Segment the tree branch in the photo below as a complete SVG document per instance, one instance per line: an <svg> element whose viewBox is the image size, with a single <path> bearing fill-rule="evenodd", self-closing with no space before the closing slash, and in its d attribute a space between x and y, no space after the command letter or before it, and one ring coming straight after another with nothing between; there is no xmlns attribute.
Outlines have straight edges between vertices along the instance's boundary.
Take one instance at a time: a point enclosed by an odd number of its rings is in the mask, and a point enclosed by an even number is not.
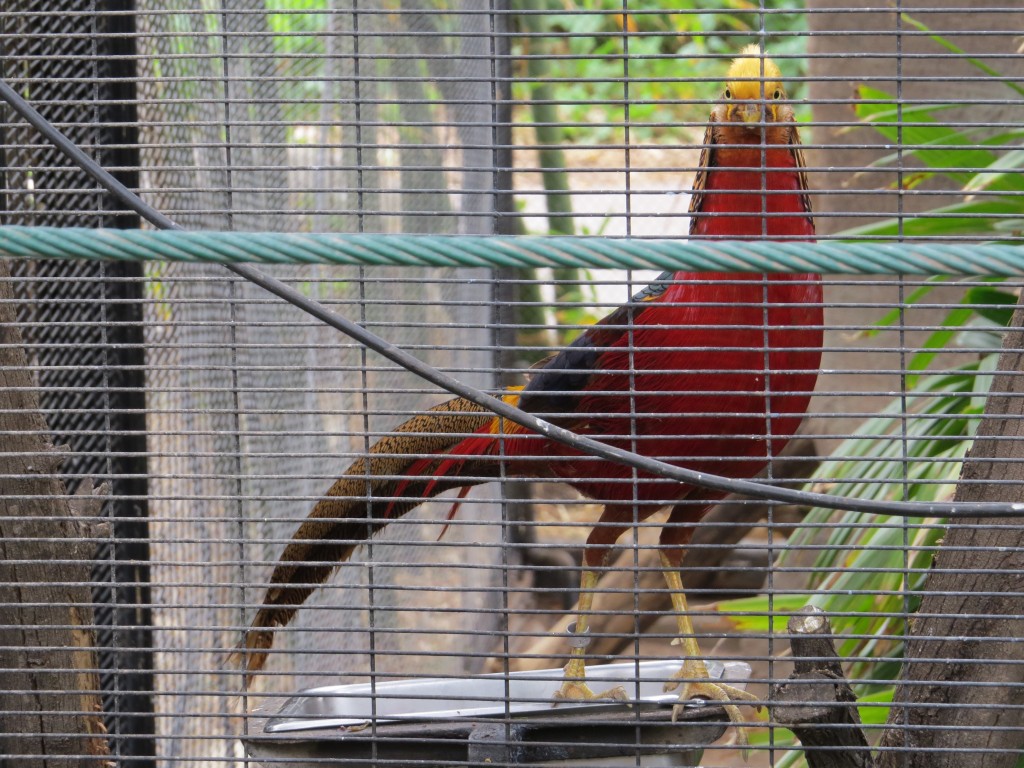
<svg viewBox="0 0 1024 768"><path fill-rule="evenodd" d="M861 725L855 697L844 677L833 643L831 628L826 615L816 607L808 606L789 619L790 642L794 658L794 671L787 682L773 686L770 698L773 719L790 728L803 744L810 768L871 768L872 760Z"/></svg>

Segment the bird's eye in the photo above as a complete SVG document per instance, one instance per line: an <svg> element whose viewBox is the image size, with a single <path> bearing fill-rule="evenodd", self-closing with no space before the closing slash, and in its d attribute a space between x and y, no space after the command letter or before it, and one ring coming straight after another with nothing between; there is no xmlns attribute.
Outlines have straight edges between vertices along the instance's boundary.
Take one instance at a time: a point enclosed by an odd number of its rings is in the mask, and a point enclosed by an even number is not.
<svg viewBox="0 0 1024 768"><path fill-rule="evenodd" d="M782 93L780 89L776 89L773 94L773 99L777 100L782 98Z"/></svg>
<svg viewBox="0 0 1024 768"><path fill-rule="evenodd" d="M726 87L724 94L725 99L732 99L732 94L731 89L727 88Z"/></svg>

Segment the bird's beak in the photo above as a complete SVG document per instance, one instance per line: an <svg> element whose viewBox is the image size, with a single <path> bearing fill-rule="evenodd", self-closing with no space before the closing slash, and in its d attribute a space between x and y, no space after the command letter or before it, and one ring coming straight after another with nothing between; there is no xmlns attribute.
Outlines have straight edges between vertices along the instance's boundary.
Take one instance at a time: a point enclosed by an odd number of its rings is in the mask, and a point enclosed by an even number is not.
<svg viewBox="0 0 1024 768"><path fill-rule="evenodd" d="M764 121L764 114L763 105L759 102L753 101L736 104L736 116L745 124L759 123Z"/></svg>

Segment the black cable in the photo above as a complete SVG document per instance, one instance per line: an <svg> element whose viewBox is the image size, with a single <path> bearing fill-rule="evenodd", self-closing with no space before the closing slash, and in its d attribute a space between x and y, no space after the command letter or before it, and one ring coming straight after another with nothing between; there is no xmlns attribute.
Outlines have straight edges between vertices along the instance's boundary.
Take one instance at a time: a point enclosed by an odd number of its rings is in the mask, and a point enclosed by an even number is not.
<svg viewBox="0 0 1024 768"><path fill-rule="evenodd" d="M409 371L452 393L539 434L589 455L628 465L640 471L687 484L769 501L900 517L1001 518L1024 516L1024 503L982 502L911 502L863 500L777 487L754 481L736 479L690 470L623 450L579 435L538 418L449 376L278 280L246 264L227 264L228 269L343 333ZM52 125L4 81L0 78L0 97L76 165L127 206L159 229L182 230L181 226L148 204L122 184Z"/></svg>

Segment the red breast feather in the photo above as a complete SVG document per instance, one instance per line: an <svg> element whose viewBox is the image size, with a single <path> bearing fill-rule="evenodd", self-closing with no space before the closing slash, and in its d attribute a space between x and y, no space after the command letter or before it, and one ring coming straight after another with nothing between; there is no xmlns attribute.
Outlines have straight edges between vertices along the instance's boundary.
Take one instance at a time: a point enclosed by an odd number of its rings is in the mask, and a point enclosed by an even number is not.
<svg viewBox="0 0 1024 768"><path fill-rule="evenodd" d="M651 307L638 316L632 332L626 332L602 357L572 414L572 427L582 434L688 468L729 476L752 477L782 448L797 429L806 410L819 370L822 340L820 283L810 275L763 276L751 274L676 274L677 281ZM563 479L587 496L603 502L627 502L635 498L630 467L582 456L568 447L517 431L505 437L503 453L513 458L508 473ZM642 476L635 499L668 504L692 494L692 487ZM718 495L702 492L709 501Z"/></svg>

